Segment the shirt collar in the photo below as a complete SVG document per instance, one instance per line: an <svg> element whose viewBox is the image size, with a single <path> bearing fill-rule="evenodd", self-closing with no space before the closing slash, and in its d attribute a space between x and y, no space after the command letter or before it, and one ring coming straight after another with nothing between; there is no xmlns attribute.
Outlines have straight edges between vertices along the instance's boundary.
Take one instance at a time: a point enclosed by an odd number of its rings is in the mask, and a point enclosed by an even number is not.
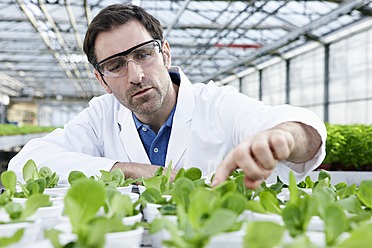
<svg viewBox="0 0 372 248"><path fill-rule="evenodd" d="M175 114L176 105L175 105L170 114L168 118L164 124L161 126L165 126L172 127L174 112ZM143 126L147 126L145 127L150 128L150 126L146 124L144 124L135 116L133 112L132 113L133 119L135 123L136 128L137 130Z"/></svg>

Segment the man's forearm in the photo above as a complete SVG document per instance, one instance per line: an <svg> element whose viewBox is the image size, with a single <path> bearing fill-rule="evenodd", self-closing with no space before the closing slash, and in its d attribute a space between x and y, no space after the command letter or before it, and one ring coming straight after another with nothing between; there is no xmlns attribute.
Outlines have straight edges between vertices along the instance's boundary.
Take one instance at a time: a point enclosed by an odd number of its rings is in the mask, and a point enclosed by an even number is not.
<svg viewBox="0 0 372 248"><path fill-rule="evenodd" d="M116 162L111 169L111 171L114 169L118 168L122 170L124 174L126 179L129 178L136 179L144 177L145 178L149 178L154 176L159 166L155 165L138 163L130 162ZM171 181L173 181L175 176L176 175L178 171L173 169L172 168L171 175ZM165 169L163 173L165 173Z"/></svg>
<svg viewBox="0 0 372 248"><path fill-rule="evenodd" d="M321 138L317 130L312 127L302 123L298 122L286 122L274 127L291 133L294 139L295 143L294 147L290 155L287 160L294 163L303 163L313 158L319 149L322 143Z"/></svg>

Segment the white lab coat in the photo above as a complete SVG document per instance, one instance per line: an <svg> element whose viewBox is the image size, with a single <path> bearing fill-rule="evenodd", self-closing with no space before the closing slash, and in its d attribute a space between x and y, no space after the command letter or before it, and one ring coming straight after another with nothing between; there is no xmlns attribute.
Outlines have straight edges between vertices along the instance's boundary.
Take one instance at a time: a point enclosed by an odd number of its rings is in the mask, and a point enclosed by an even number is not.
<svg viewBox="0 0 372 248"><path fill-rule="evenodd" d="M324 124L315 114L308 110L287 105L275 106L266 106L261 102L243 95L231 86L218 87L212 82L205 84L191 84L179 67L170 68L180 73L181 81L169 144L166 159L166 166L171 162L174 169L198 167L203 171L203 175L208 179L226 154L246 138L258 132L272 127L285 121L296 121L304 123L317 129L322 138L323 143L315 157L295 170L295 174L300 181L322 162L325 156L325 148L326 130ZM99 170L110 170L116 161L127 162L150 163L137 131L130 111L118 102L112 94L106 94L92 99L89 106L61 129L57 129L43 138L39 138L28 142L25 146L9 163L9 170L14 170L17 174L18 180L22 181L22 167L28 159L33 159L38 166L47 166L60 175L60 183L67 183L68 174L72 170L80 170L89 175L100 175ZM290 168L294 169L294 164L282 160L278 165L276 171L283 181L287 183Z"/></svg>

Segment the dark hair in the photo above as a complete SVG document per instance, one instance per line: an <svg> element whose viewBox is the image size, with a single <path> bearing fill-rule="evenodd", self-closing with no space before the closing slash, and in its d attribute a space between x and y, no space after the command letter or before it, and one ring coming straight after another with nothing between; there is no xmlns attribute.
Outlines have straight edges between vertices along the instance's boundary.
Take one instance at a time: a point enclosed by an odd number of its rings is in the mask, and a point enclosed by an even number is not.
<svg viewBox="0 0 372 248"><path fill-rule="evenodd" d="M100 33L108 32L113 30L131 21L136 21L140 22L149 33L153 39L163 40L163 30L159 20L158 20L147 12L141 7L129 4L115 4L106 7L99 12L94 18L90 24L87 30L84 41L83 49L87 57L89 62L94 66L97 62L97 58L95 52L95 41L97 37Z"/></svg>

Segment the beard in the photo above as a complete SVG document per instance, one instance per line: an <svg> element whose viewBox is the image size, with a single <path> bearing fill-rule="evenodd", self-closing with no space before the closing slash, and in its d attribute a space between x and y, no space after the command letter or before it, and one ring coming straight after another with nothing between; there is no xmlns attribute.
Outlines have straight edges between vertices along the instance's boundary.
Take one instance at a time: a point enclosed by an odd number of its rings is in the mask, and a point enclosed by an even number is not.
<svg viewBox="0 0 372 248"><path fill-rule="evenodd" d="M134 85L121 96L115 96L121 103L123 105L130 110L139 115L153 115L157 113L162 107L169 103L170 92L170 88L172 83L167 70L165 75L161 74L158 78L157 82L152 80L145 80L138 84ZM139 97L134 97L135 94L142 90L151 88L149 92Z"/></svg>

